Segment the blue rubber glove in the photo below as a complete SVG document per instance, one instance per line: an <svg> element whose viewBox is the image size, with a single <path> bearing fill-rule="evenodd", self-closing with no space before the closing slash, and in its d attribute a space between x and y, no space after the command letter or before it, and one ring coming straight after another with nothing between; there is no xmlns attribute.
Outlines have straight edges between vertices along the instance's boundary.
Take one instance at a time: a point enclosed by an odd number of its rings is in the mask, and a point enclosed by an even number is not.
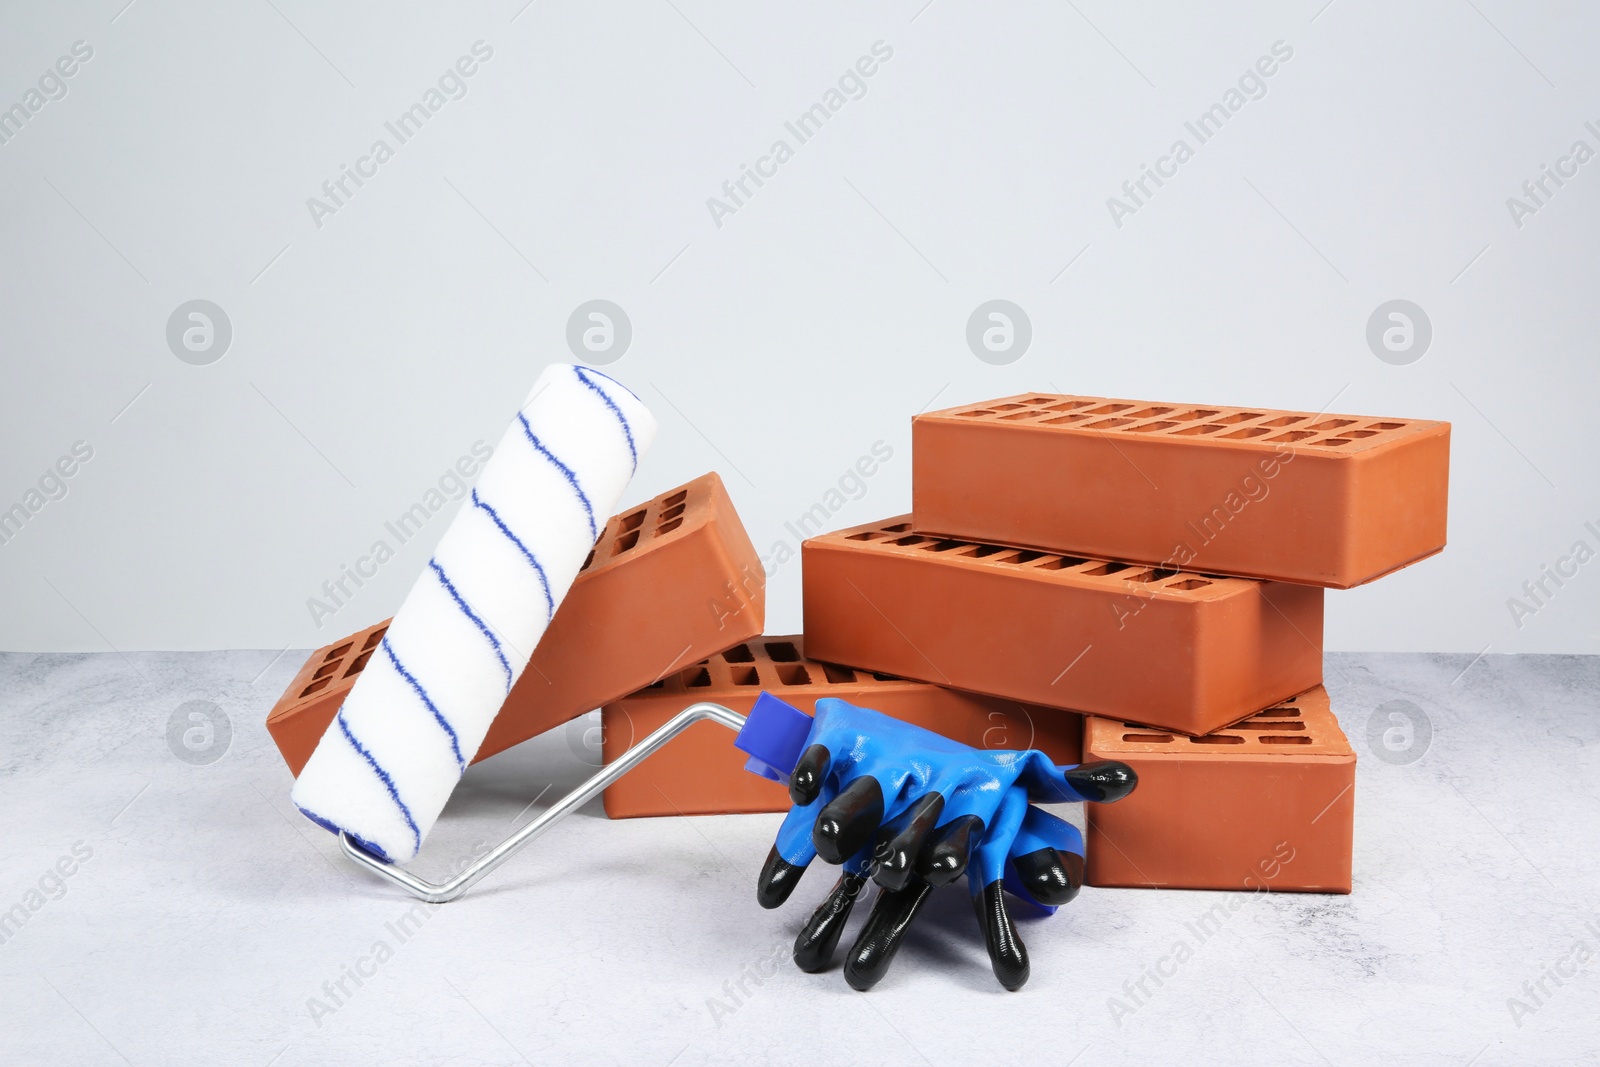
<svg viewBox="0 0 1600 1067"><path fill-rule="evenodd" d="M882 714L823 697L788 780L793 807L784 820L758 882L758 901L766 908L778 907L788 898L813 857L844 866L843 876L797 938L795 960L805 970L821 970L830 964L854 900L869 879L883 888L845 966L845 977L855 989L868 989L884 975L910 923L932 890L966 875L997 977L1009 989L1019 988L1028 978L1027 957L1001 891L1004 885L1047 910L1069 901L1082 883L1082 840L1076 829L1029 802L1117 801L1137 785L1132 768L1110 761L1070 768L1056 767L1043 752L979 750Z"/></svg>

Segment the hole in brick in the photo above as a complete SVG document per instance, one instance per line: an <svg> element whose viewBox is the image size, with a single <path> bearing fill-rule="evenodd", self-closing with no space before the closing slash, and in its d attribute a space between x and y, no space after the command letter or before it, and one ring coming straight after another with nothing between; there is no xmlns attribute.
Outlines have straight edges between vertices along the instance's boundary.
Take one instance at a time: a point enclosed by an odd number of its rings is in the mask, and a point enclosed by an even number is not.
<svg viewBox="0 0 1600 1067"><path fill-rule="evenodd" d="M363 652L353 661L348 669L344 673L343 677L348 678L360 673L364 668L372 654L372 650L368 650Z"/></svg>
<svg viewBox="0 0 1600 1067"><path fill-rule="evenodd" d="M1056 411L1072 411L1086 406L1091 402L1084 400L1072 400L1049 405L1045 410Z"/></svg>
<svg viewBox="0 0 1600 1067"><path fill-rule="evenodd" d="M1085 414L1101 415L1110 414L1125 411L1132 407L1132 404L1108 404L1098 407L1089 409Z"/></svg>
<svg viewBox="0 0 1600 1067"><path fill-rule="evenodd" d="M1305 731L1305 723L1298 721L1285 721L1279 720L1259 721L1256 717L1237 724L1229 729L1261 731L1269 730L1274 731Z"/></svg>
<svg viewBox="0 0 1600 1067"><path fill-rule="evenodd" d="M710 673L706 667L697 667L685 672L684 684L688 687L709 687L711 683Z"/></svg>
<svg viewBox="0 0 1600 1067"><path fill-rule="evenodd" d="M616 556L626 552L637 544L639 537L639 531L635 530L626 533L619 537L614 544L611 555Z"/></svg>
<svg viewBox="0 0 1600 1067"><path fill-rule="evenodd" d="M900 533L904 533L911 530L911 525L908 523L900 523L895 525L887 526L882 528L885 532Z"/></svg>
<svg viewBox="0 0 1600 1067"><path fill-rule="evenodd" d="M1201 737L1189 737L1188 741L1193 744L1235 745L1244 743L1245 738L1226 734L1215 734Z"/></svg>
<svg viewBox="0 0 1600 1067"><path fill-rule="evenodd" d="M657 527L656 532L659 535L668 533L676 529L681 526L683 522L683 518L675 518Z"/></svg>
<svg viewBox="0 0 1600 1067"><path fill-rule="evenodd" d="M1126 733L1122 737L1123 742L1144 743L1169 743L1173 741L1173 735L1167 734L1133 733Z"/></svg>
<svg viewBox="0 0 1600 1067"><path fill-rule="evenodd" d="M993 410L998 411L1005 411L1014 410L1022 407L1024 405L1017 403L1007 403L1005 404L993 405Z"/></svg>
<svg viewBox="0 0 1600 1067"><path fill-rule="evenodd" d="M882 531L867 531L859 533L848 535L847 539L855 541L868 541L881 538L886 536Z"/></svg>
<svg viewBox="0 0 1600 1067"><path fill-rule="evenodd" d="M800 657L796 646L790 642L773 642L766 646L768 658L774 662L783 663L799 662Z"/></svg>
<svg viewBox="0 0 1600 1067"><path fill-rule="evenodd" d="M330 678L323 678L309 685L301 692L300 697L303 698L311 695L326 687L330 682Z"/></svg>
<svg viewBox="0 0 1600 1067"><path fill-rule="evenodd" d="M348 642L331 650L325 655L324 660L326 662L332 661L340 658L350 651L353 646L353 642Z"/></svg>
<svg viewBox="0 0 1600 1067"><path fill-rule="evenodd" d="M891 682L900 681L898 677L890 674L875 672L871 672L871 676L875 679L879 681Z"/></svg>
<svg viewBox="0 0 1600 1067"><path fill-rule="evenodd" d="M1133 433L1147 433L1160 431L1178 425L1178 423L1173 421L1158 421L1155 422L1129 428L1126 432Z"/></svg>
<svg viewBox="0 0 1600 1067"><path fill-rule="evenodd" d="M326 662L314 673L313 678L318 679L324 678L336 672L339 666L339 662Z"/></svg>
<svg viewBox="0 0 1600 1067"><path fill-rule="evenodd" d="M1368 430L1359 430L1355 431L1346 431L1341 435L1347 438L1361 439L1377 435L1378 431Z"/></svg>
<svg viewBox="0 0 1600 1067"><path fill-rule="evenodd" d="M822 665L826 680L829 684L848 684L855 682L855 673L852 669L832 664L823 663Z"/></svg>
<svg viewBox="0 0 1600 1067"><path fill-rule="evenodd" d="M1174 436L1192 436L1212 433L1223 428L1219 424L1203 424L1188 426L1172 432Z"/></svg>
<svg viewBox="0 0 1600 1067"><path fill-rule="evenodd" d="M1258 739L1264 744L1283 744L1304 745L1313 744L1312 738L1305 736L1291 736L1263 735Z"/></svg>
<svg viewBox="0 0 1600 1067"><path fill-rule="evenodd" d="M629 531L637 529L642 525L646 514L645 510L641 509L622 518L620 526L621 531Z"/></svg>
<svg viewBox="0 0 1600 1067"><path fill-rule="evenodd" d="M891 543L901 546L909 546L918 544L923 542L927 539L919 535L909 535L901 538L894 539Z"/></svg>
<svg viewBox="0 0 1600 1067"><path fill-rule="evenodd" d="M1356 420L1346 419L1327 419L1308 427L1312 430L1319 431L1325 431L1335 429L1352 424Z"/></svg>
<svg viewBox="0 0 1600 1067"><path fill-rule="evenodd" d="M664 678L644 687L648 689L662 689L666 685L666 681Z"/></svg>
<svg viewBox="0 0 1600 1067"><path fill-rule="evenodd" d="M1078 422L1088 417L1086 414L1075 414L1052 418L1043 420L1043 425L1064 425Z"/></svg>
<svg viewBox="0 0 1600 1067"><path fill-rule="evenodd" d="M1089 424L1086 428L1099 430L1104 429L1109 429L1129 424L1136 420L1126 417L1120 417L1118 418L1104 419L1094 423Z"/></svg>
<svg viewBox="0 0 1600 1067"><path fill-rule="evenodd" d="M754 654L747 644L738 644L722 653L724 660L730 663L749 663L754 662Z"/></svg>
<svg viewBox="0 0 1600 1067"><path fill-rule="evenodd" d="M1352 443L1348 438L1333 438L1314 442L1317 446L1332 447L1338 447Z"/></svg>
<svg viewBox="0 0 1600 1067"><path fill-rule="evenodd" d="M682 490L662 500L661 505L664 508L669 508L685 502L688 494L688 490Z"/></svg>
<svg viewBox="0 0 1600 1067"><path fill-rule="evenodd" d="M1170 407L1148 407L1139 411L1129 413L1128 418L1133 419L1145 419L1168 414L1174 409Z"/></svg>
<svg viewBox="0 0 1600 1067"><path fill-rule="evenodd" d="M1020 550L1011 555L1002 557L995 562L1017 564L1026 564L1043 557L1045 553L1029 550Z"/></svg>
<svg viewBox="0 0 1600 1067"><path fill-rule="evenodd" d="M730 673L732 684L736 686L753 686L761 684L757 670L754 666L734 667Z"/></svg>
<svg viewBox="0 0 1600 1067"><path fill-rule="evenodd" d="M1177 570L1159 569L1143 571L1137 574L1124 576L1125 580L1134 582L1149 583L1162 581L1177 574Z"/></svg>
<svg viewBox="0 0 1600 1067"><path fill-rule="evenodd" d="M1269 440L1273 442L1292 442L1315 436L1314 432L1303 430L1293 430L1271 437Z"/></svg>
<svg viewBox="0 0 1600 1067"><path fill-rule="evenodd" d="M1025 410L1002 416L1001 421L1014 421L1035 418L1039 413L1033 410Z"/></svg>
<svg viewBox="0 0 1600 1067"><path fill-rule="evenodd" d="M1262 423L1261 425L1269 427L1282 427L1292 425L1302 421L1308 416L1298 415L1285 416Z"/></svg>
<svg viewBox="0 0 1600 1067"><path fill-rule="evenodd" d="M1087 568L1079 573L1088 576L1101 576L1113 574L1129 569L1129 564L1114 562L1103 562L1093 567Z"/></svg>
<svg viewBox="0 0 1600 1067"><path fill-rule="evenodd" d="M1233 414L1221 417L1215 420L1218 424L1225 425L1232 425L1247 421L1261 417L1261 413L1241 412L1237 412Z"/></svg>
<svg viewBox="0 0 1600 1067"><path fill-rule="evenodd" d="M1301 715L1299 709L1287 707L1275 707L1260 712L1251 718L1297 718Z"/></svg>
<svg viewBox="0 0 1600 1067"><path fill-rule="evenodd" d="M1219 414L1219 410L1207 409L1195 409L1180 414L1174 415L1172 420L1181 422L1212 418Z"/></svg>
<svg viewBox="0 0 1600 1067"><path fill-rule="evenodd" d="M593 562L595 557L595 551L591 550L587 556L580 570L580 572L589 568Z"/></svg>
<svg viewBox="0 0 1600 1067"><path fill-rule="evenodd" d="M981 417L995 414L992 410L983 409L981 410L966 411L955 413L961 417Z"/></svg>
<svg viewBox="0 0 1600 1067"><path fill-rule="evenodd" d="M1026 405L1043 405L1048 404L1057 399L1053 396L1049 395L1040 395L1023 399L1019 402Z"/></svg>
<svg viewBox="0 0 1600 1067"><path fill-rule="evenodd" d="M684 513L686 506L682 504L679 504L664 510L660 517L663 520L674 518Z"/></svg>
<svg viewBox="0 0 1600 1067"><path fill-rule="evenodd" d="M778 677L781 684L790 686L810 684L810 678L805 665L798 663L790 663L779 667L777 671Z"/></svg>
<svg viewBox="0 0 1600 1067"><path fill-rule="evenodd" d="M387 625L369 634L363 644L363 650L371 649L377 645L383 638L387 631Z"/></svg>
<svg viewBox="0 0 1600 1067"><path fill-rule="evenodd" d="M1258 426L1256 427L1250 427L1239 430L1223 435L1223 439L1247 439L1263 435L1271 431L1265 426Z"/></svg>
<svg viewBox="0 0 1600 1067"><path fill-rule="evenodd" d="M970 555L975 558L984 558L1005 551L1002 546L990 545L976 545Z"/></svg>
<svg viewBox="0 0 1600 1067"><path fill-rule="evenodd" d="M965 542L947 539L933 542L922 546L924 551L944 552L964 546Z"/></svg>
<svg viewBox="0 0 1600 1067"><path fill-rule="evenodd" d="M1402 422L1377 422L1368 425L1367 429L1384 431L1403 428L1406 424Z"/></svg>
<svg viewBox="0 0 1600 1067"><path fill-rule="evenodd" d="M1184 579L1184 580L1172 583L1163 588L1178 590L1193 590L1203 588L1209 586L1212 582L1202 579Z"/></svg>
<svg viewBox="0 0 1600 1067"><path fill-rule="evenodd" d="M1045 570L1061 570L1079 565L1088 561L1086 559L1067 556L1054 557L1054 555L1038 565L1036 569Z"/></svg>

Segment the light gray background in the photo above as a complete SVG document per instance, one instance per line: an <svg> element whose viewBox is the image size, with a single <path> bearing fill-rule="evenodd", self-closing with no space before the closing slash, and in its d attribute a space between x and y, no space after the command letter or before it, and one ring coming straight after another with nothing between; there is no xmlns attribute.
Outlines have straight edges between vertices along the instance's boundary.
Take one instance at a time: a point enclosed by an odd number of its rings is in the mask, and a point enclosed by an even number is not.
<svg viewBox="0 0 1600 1067"><path fill-rule="evenodd" d="M695 1L338 6L288 0L224 4L113 0L97 5L9 5L0 16L0 106L10 106L80 39L95 55L0 153L0 510L12 506L79 439L95 456L0 554L0 648L29 651L318 645L391 612L446 524L443 515L320 629L305 604L478 439L493 441L542 365L567 358L566 319L584 300L613 299L632 318L633 347L608 369L642 394L664 425L631 495L643 498L713 467L721 471L762 554L880 438L896 455L836 519L841 526L909 508L909 418L919 409L1031 389L1447 419L1455 423L1450 547L1443 556L1327 602L1329 649L1594 652L1600 645L1600 562L1585 567L1519 629L1506 604L1600 520L1592 435L1597 379L1592 265L1600 213L1600 160L1590 163L1519 229L1506 200L1580 138L1600 149L1593 8L1470 0L1393 5L1364 0L1213 4L810 4L773 9ZM1156 158L1280 39L1294 58L1134 216L1115 226L1105 201ZM320 229L305 203L481 39L494 57ZM716 226L705 202L767 148L880 39L894 56L737 214ZM996 297L1017 302L1032 319L1033 347L1009 367L980 363L964 342L971 310ZM1381 363L1364 340L1372 309L1395 297L1416 301L1432 320L1433 346L1410 366ZM167 317L191 299L214 300L232 320L232 348L210 366L184 364L166 346ZM769 630L799 627L799 564L790 562L771 583Z"/></svg>

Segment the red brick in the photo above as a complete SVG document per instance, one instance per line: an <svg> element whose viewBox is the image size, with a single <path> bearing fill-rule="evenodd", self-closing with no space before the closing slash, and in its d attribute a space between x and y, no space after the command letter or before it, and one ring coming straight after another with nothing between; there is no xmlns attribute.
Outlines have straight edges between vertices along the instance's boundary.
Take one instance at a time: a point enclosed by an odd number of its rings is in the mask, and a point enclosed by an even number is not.
<svg viewBox="0 0 1600 1067"><path fill-rule="evenodd" d="M1450 425L1443 422L1194 405L1042 394L1023 395L916 416L913 422L913 512L916 531L1202 571L1340 588L1353 587L1438 552L1445 545Z"/></svg>
<svg viewBox="0 0 1600 1067"><path fill-rule="evenodd" d="M764 617L764 570L719 477L712 472L611 519L489 731L475 759L481 760L651 683L693 662L761 633ZM300 772L388 624L387 620L315 652L269 715L266 725L293 773Z"/></svg>
<svg viewBox="0 0 1600 1067"><path fill-rule="evenodd" d="M1321 682L1322 589L1129 565L914 534L907 516L812 538L803 544L804 629L808 650L817 658L1024 702L1143 722L1193 735L1216 730Z"/></svg>
<svg viewBox="0 0 1600 1067"><path fill-rule="evenodd" d="M766 637L750 640L605 707L602 714L604 759L609 763L693 702L713 701L746 715L763 688L812 715L817 698L830 696L873 709L976 747L990 749L1039 748L1060 764L1080 763L1082 716L1053 709L1044 709L805 659L799 636ZM743 769L747 756L733 747L733 735L725 728L705 721L688 729L604 792L605 811L612 818L786 811L790 804L785 788Z"/></svg>
<svg viewBox="0 0 1600 1067"><path fill-rule="evenodd" d="M1113 805L1088 805L1087 881L1095 886L1329 892L1350 892L1356 757L1332 713L1326 691L1320 686L1225 730L1199 739L1160 733L1119 721L1091 717L1085 730L1085 759L1119 759L1136 769L1140 784L1130 796Z"/></svg>

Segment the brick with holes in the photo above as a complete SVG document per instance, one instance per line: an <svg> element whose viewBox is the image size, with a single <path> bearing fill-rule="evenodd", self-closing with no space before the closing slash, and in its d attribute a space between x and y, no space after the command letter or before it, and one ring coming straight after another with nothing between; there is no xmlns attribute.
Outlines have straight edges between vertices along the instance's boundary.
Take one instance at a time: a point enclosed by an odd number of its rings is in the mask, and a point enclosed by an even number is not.
<svg viewBox="0 0 1600 1067"><path fill-rule="evenodd" d="M1084 736L1085 760L1114 759L1128 763L1139 775L1139 787L1119 804L1088 806L1087 881L1096 886L1348 893L1352 886L1352 837L1356 757L1331 710L1327 691L1320 686L1220 732L1203 737L1186 737L1110 719L1089 718Z"/></svg>
<svg viewBox="0 0 1600 1067"><path fill-rule="evenodd" d="M611 519L487 734L476 758L481 760L679 670L683 666L759 634L764 622L764 568L717 474L710 473ZM298 774L386 629L387 620L315 652L268 716L267 727L293 773Z"/></svg>
<svg viewBox="0 0 1600 1067"><path fill-rule="evenodd" d="M607 706L602 711L603 757L609 763L690 704L702 700L713 701L746 715L763 688L811 714L819 697L836 697L895 717L981 749L1041 749L1060 765L1080 763L1083 716L853 669L806 658L801 636L767 636L744 642ZM717 724L703 722L688 729L604 792L604 807L611 818L787 811L790 802L785 788L745 770L746 755L733 747L733 734Z"/></svg>
<svg viewBox="0 0 1600 1067"><path fill-rule="evenodd" d="M1317 587L1204 575L916 534L904 516L808 539L802 546L804 627L807 649L817 658L1029 703L1127 719L1192 734L1207 734L1322 681L1323 590Z"/></svg>
<svg viewBox="0 0 1600 1067"><path fill-rule="evenodd" d="M1202 571L1340 588L1356 586L1443 550L1445 545L1450 425L1444 422L1176 404L1045 394L1027 394L917 416L913 421L913 528L922 532Z"/></svg>

